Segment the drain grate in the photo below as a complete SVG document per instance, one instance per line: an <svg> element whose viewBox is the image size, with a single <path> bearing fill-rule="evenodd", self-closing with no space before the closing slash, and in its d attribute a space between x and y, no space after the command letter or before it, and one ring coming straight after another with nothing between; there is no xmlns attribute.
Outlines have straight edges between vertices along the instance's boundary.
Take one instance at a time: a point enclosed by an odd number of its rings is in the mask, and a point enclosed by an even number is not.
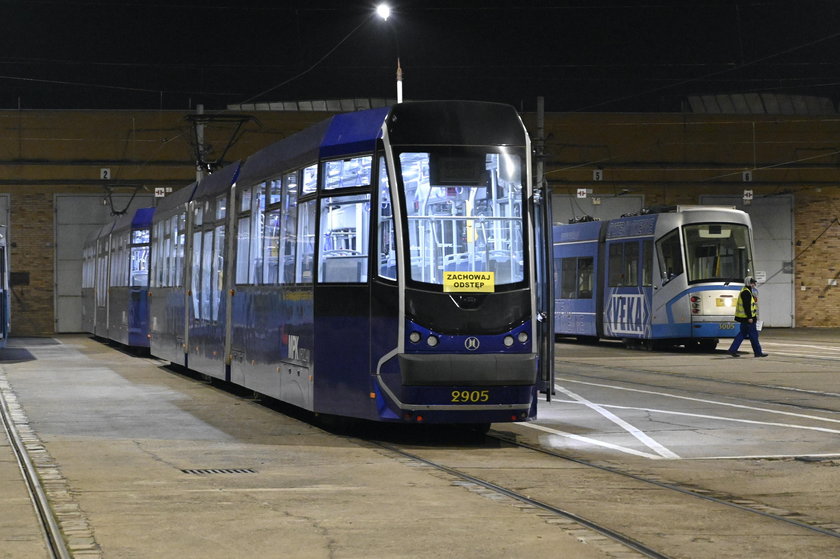
<svg viewBox="0 0 840 559"><path fill-rule="evenodd" d="M188 474L200 475L219 474L252 474L257 473L254 469L248 468L218 468L214 469L181 469L182 472Z"/></svg>

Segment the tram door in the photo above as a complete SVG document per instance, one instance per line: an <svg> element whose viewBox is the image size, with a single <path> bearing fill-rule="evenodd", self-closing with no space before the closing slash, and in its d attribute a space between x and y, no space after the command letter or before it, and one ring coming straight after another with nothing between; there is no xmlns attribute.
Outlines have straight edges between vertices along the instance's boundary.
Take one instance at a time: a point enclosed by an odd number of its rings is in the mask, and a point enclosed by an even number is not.
<svg viewBox="0 0 840 559"><path fill-rule="evenodd" d="M370 265L372 195L370 191L373 160L371 155L323 162L324 176L324 194L317 199L317 272L314 302L315 372L320 381L315 384L314 399L317 408L341 415L356 415L371 403L368 390L358 388L368 386L370 370L370 321L371 305L369 281ZM359 188L368 188L364 193Z"/></svg>
<svg viewBox="0 0 840 559"><path fill-rule="evenodd" d="M625 338L645 338L651 335L652 261L653 240L636 238L627 240L608 240L605 247L606 255L604 261L607 267L605 275L603 316L604 334L610 337Z"/></svg>
<svg viewBox="0 0 840 559"><path fill-rule="evenodd" d="M535 242L536 277L537 331L538 339L537 344L540 357L539 366L539 376L542 383L541 390L545 392L549 400L553 392L554 380L554 324L555 308L553 265L553 230L551 218L552 214L550 195L546 196L543 190L538 190L534 197L533 214Z"/></svg>

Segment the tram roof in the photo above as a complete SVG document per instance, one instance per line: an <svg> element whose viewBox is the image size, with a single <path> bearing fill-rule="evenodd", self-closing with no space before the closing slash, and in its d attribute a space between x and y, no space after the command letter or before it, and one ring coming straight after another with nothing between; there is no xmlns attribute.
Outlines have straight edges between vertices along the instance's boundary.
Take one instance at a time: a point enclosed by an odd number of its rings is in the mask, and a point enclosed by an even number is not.
<svg viewBox="0 0 840 559"><path fill-rule="evenodd" d="M113 228L112 233L123 229L134 228L147 227L151 226L155 210L153 207L147 207L145 208L139 208L131 212L126 213L118 217L113 223Z"/></svg>
<svg viewBox="0 0 840 559"><path fill-rule="evenodd" d="M155 207L147 207L143 208L140 208L135 211L131 224L133 228L149 227L152 223L153 217L155 211Z"/></svg>
<svg viewBox="0 0 840 559"><path fill-rule="evenodd" d="M381 136L382 123L391 109L387 107L338 114L270 145L247 158L243 166L240 178L245 184L262 180L276 173L278 169L291 170L321 158L330 158L374 150L376 140Z"/></svg>
<svg viewBox="0 0 840 559"><path fill-rule="evenodd" d="M211 174L204 178L199 182L194 195L192 199L199 199L213 196L228 190L236 179L240 172L241 162L236 161Z"/></svg>
<svg viewBox="0 0 840 559"><path fill-rule="evenodd" d="M331 157L374 150L376 140L382 136L381 127L390 110L390 106L363 111L335 115L331 120L320 147L320 157Z"/></svg>
<svg viewBox="0 0 840 559"><path fill-rule="evenodd" d="M156 213L158 216L167 215L171 212L171 210L189 202L192 198L198 184L197 182L193 182L193 183L170 194L161 199L157 205L156 209L157 209Z"/></svg>

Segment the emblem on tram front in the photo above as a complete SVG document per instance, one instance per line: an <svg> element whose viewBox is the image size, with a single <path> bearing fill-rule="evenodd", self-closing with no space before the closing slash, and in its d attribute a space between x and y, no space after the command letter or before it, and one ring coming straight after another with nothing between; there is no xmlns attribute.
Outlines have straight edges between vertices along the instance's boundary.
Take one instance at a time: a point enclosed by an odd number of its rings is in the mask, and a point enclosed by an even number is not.
<svg viewBox="0 0 840 559"><path fill-rule="evenodd" d="M466 349L470 351L474 351L478 349L480 345L479 339L475 337L470 337L465 340L464 344Z"/></svg>

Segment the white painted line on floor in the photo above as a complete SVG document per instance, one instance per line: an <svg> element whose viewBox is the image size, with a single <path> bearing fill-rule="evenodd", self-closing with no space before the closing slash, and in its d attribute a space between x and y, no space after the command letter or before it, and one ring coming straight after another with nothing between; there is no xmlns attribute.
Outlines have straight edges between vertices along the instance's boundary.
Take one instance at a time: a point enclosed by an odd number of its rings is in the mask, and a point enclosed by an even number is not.
<svg viewBox="0 0 840 559"><path fill-rule="evenodd" d="M600 405L592 402L577 394L555 384L555 389L566 394L578 402L588 407L610 421L621 427L649 448L664 458L678 458L680 457L653 439L641 430L615 415Z"/></svg>
<svg viewBox="0 0 840 559"><path fill-rule="evenodd" d="M840 347L836 346L830 346L808 345L781 342L767 341L762 341L763 344L769 346L773 347L777 346L788 347L792 347L796 349L804 349L802 348L814 349L832 352L840 352Z"/></svg>
<svg viewBox="0 0 840 559"><path fill-rule="evenodd" d="M600 404L600 407L624 410L641 411L648 413L655 413L715 420L777 427L816 431L836 434L840 434L840 429L832 429L821 427L810 426L773 422L769 422L703 414L665 410L653 408ZM560 403L579 404L584 403L574 400L556 400ZM698 429L695 425L692 429Z"/></svg>
<svg viewBox="0 0 840 559"><path fill-rule="evenodd" d="M769 413L832 423L840 423L840 419L835 419L818 416L751 406L719 401L676 395L662 392L624 387L600 383L596 383L563 378L558 378L557 380L569 383L574 383L613 389L616 390L634 392L666 397L716 405Z"/></svg>
<svg viewBox="0 0 840 559"><path fill-rule="evenodd" d="M651 459L662 459L663 457L656 454L652 454L590 438L555 429L534 423L517 423L518 426L530 428L546 432L556 436L568 438L579 441L584 443L603 447L633 455Z"/></svg>
<svg viewBox="0 0 840 559"><path fill-rule="evenodd" d="M797 353L785 351L779 351L771 349L772 355L781 357L808 358L820 361L827 362L837 361L840 360L840 356L824 355L809 353Z"/></svg>

